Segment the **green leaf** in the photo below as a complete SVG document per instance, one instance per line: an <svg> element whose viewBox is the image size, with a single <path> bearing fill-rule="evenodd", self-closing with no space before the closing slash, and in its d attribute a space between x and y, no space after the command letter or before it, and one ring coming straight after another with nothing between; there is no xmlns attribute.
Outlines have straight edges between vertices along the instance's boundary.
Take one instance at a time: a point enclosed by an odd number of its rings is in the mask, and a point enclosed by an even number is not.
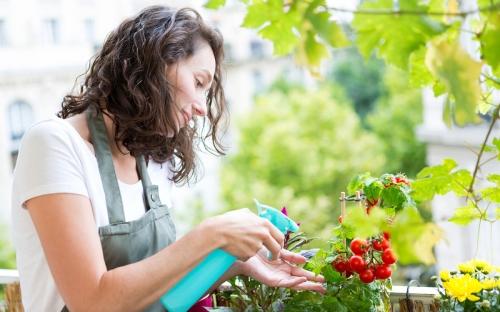
<svg viewBox="0 0 500 312"><path fill-rule="evenodd" d="M487 180L493 183L497 184L497 186L500 186L500 174L490 174L489 176L488 174ZM498 141L500 141L499 139ZM498 143L497 141L496 143Z"/></svg>
<svg viewBox="0 0 500 312"><path fill-rule="evenodd" d="M324 297L320 294L315 292L308 291L296 292L288 302L287 300L284 310L286 312L319 312L323 311L321 305Z"/></svg>
<svg viewBox="0 0 500 312"><path fill-rule="evenodd" d="M433 83L435 80L432 75L428 68L426 67L425 60L426 49L424 45L421 48L415 51L410 55L409 69L410 76L409 77L409 82L412 87L418 87L427 85Z"/></svg>
<svg viewBox="0 0 500 312"><path fill-rule="evenodd" d="M303 43L303 50L301 54L300 51L298 55L299 61L301 58L303 63L309 66L314 70L317 71L323 59L329 56L328 50L325 45L317 41L315 37L315 33L309 30L306 35L306 39Z"/></svg>
<svg viewBox="0 0 500 312"><path fill-rule="evenodd" d="M480 212L474 207L471 205L467 205L469 206L458 208L456 209L453 216L449 219L449 221L458 225L466 225L473 221L473 220L480 219L482 216Z"/></svg>
<svg viewBox="0 0 500 312"><path fill-rule="evenodd" d="M352 23L357 35L356 42L361 53L367 58L376 50L377 54L388 62L404 70L408 69L410 55L414 52L425 46L426 42L431 38L442 32L446 29L443 24L433 21L423 16L405 15L375 15L368 17L362 14L357 14ZM361 10L375 10L379 9L388 10L393 10L393 0L382 0L380 1L366 1L358 8ZM417 0L409 0L400 3L401 9L421 10L425 11L426 7L418 4ZM387 27L387 25L397 25L397 27Z"/></svg>
<svg viewBox="0 0 500 312"><path fill-rule="evenodd" d="M204 5L205 8L212 9L218 9L224 6L226 1L227 0L208 0Z"/></svg>
<svg viewBox="0 0 500 312"><path fill-rule="evenodd" d="M336 283L345 278L343 278L340 273L334 270L333 269L331 265L326 265L324 266L323 267L321 273L324 277L326 282L331 283Z"/></svg>
<svg viewBox="0 0 500 312"><path fill-rule="evenodd" d="M497 137L493 138L493 144L496 148L498 153L498 155L497 159L500 160L500 138L495 138Z"/></svg>
<svg viewBox="0 0 500 312"><path fill-rule="evenodd" d="M307 262L306 269L311 271L315 273L316 274L320 274L322 271L324 266L327 265L326 261L326 257L328 256L327 252L322 249L321 249Z"/></svg>
<svg viewBox="0 0 500 312"><path fill-rule="evenodd" d="M443 195L454 189L452 185L453 179L451 172L457 165L453 159L444 159L441 165L426 167L417 174L417 179L412 182L412 195L415 200L420 201L424 201L431 200L436 194Z"/></svg>
<svg viewBox="0 0 500 312"><path fill-rule="evenodd" d="M379 199L384 188L383 183L376 179L373 180L369 182L371 183L365 183L365 188L364 186L363 191L365 195L367 200L373 203L375 199Z"/></svg>
<svg viewBox="0 0 500 312"><path fill-rule="evenodd" d="M328 44L333 47L343 47L348 44L348 40L345 35L340 26L335 22L331 20L331 14L328 12L321 12L315 13L314 11L317 6L324 1L315 1L310 4L307 10L305 15L306 19L310 22L313 27L315 32Z"/></svg>
<svg viewBox="0 0 500 312"><path fill-rule="evenodd" d="M381 233L386 226L387 222L387 214L384 210L377 207L371 210L370 215L367 214L364 208L360 207L356 207L354 208L348 209L347 215L344 219L343 224L347 227L352 228L354 233L354 237L368 238L377 234Z"/></svg>
<svg viewBox="0 0 500 312"><path fill-rule="evenodd" d="M392 247L398 256L398 261L402 264L408 264L421 263L429 265L435 262L433 252L433 248L437 242L442 238L442 230L436 225L432 223L425 223L416 208L409 207L402 210L395 218L390 231L398 234L391 236Z"/></svg>
<svg viewBox="0 0 500 312"><path fill-rule="evenodd" d="M349 195L355 194L356 191L363 189L363 187L365 180L371 177L370 173L368 172L361 174L356 176L350 180L347 187L347 191Z"/></svg>
<svg viewBox="0 0 500 312"><path fill-rule="evenodd" d="M494 152L496 151L496 147L492 145L485 145L484 152Z"/></svg>
<svg viewBox="0 0 500 312"><path fill-rule="evenodd" d="M417 175L417 178L433 177L437 176L441 176L450 174L451 170L455 168L456 168L457 164L455 160L448 158L446 158L441 165L434 166L428 167L423 168Z"/></svg>
<svg viewBox="0 0 500 312"><path fill-rule="evenodd" d="M347 312L349 311L347 307L339 301L339 299L335 297L329 296L325 296L323 299L322 307L322 311L331 312Z"/></svg>
<svg viewBox="0 0 500 312"><path fill-rule="evenodd" d="M434 40L429 46L426 56L426 64L433 74L438 77L446 86L447 90L453 97L453 101L450 102L452 115L456 124L463 125L470 123L478 123L480 120L476 113L476 108L480 101L481 93L479 82L479 76L481 71L482 63L474 60L456 43L451 43L441 38L438 40Z"/></svg>
<svg viewBox="0 0 500 312"><path fill-rule="evenodd" d="M497 207L495 213L497 221L498 220L500 220L500 207Z"/></svg>
<svg viewBox="0 0 500 312"><path fill-rule="evenodd" d="M466 196L468 193L468 188L472 180L472 175L470 171L465 169L460 169L455 172L451 175L452 179L451 189L458 195L461 196Z"/></svg>
<svg viewBox="0 0 500 312"><path fill-rule="evenodd" d="M405 195L401 189L397 187L389 187L383 189L380 194L381 199L383 202L383 207L386 208L393 208L397 211L401 210L406 202L407 197Z"/></svg>
<svg viewBox="0 0 500 312"><path fill-rule="evenodd" d="M247 13L242 23L242 27L249 28L258 28L267 22L271 21L277 18L280 14L282 9L280 8L272 8L268 6L268 4L261 2L255 2L247 7ZM278 13L275 13L275 10L278 10Z"/></svg>
<svg viewBox="0 0 500 312"><path fill-rule="evenodd" d="M341 303L347 307L348 307L348 311L377 311L377 307L381 304L380 287L377 287L378 283L376 282L370 284L366 284L362 283L359 279L352 278L347 280L336 296Z"/></svg>
<svg viewBox="0 0 500 312"><path fill-rule="evenodd" d="M290 11L276 16L269 24L259 31L259 34L264 38L273 42L274 50L274 55L285 55L291 52L296 47L299 42L298 36L294 33L294 29L300 22L300 14L295 10L290 10ZM273 8L267 8L268 10Z"/></svg>
<svg viewBox="0 0 500 312"><path fill-rule="evenodd" d="M438 97L439 96L446 93L446 87L443 83L439 81L435 81L433 85L433 90L434 96Z"/></svg>
<svg viewBox="0 0 500 312"><path fill-rule="evenodd" d="M500 174L492 174L488 175L487 180L491 182L497 184L494 186L485 188L480 191L483 198L484 199L492 202L499 203L500 203Z"/></svg>
<svg viewBox="0 0 500 312"><path fill-rule="evenodd" d="M496 76L500 76L500 39L500 14L496 13L497 14L491 14L488 20L487 26L480 38L481 49L482 55L487 64L491 66L493 72Z"/></svg>

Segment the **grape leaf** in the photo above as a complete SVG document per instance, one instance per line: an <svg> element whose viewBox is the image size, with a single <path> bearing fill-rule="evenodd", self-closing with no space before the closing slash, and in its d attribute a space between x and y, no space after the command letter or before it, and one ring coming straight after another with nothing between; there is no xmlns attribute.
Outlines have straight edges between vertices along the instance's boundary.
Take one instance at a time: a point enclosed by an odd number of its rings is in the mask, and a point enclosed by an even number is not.
<svg viewBox="0 0 500 312"><path fill-rule="evenodd" d="M428 265L434 263L435 259L433 253L433 247L442 238L442 230L436 225L432 223L425 223L416 208L409 207L402 210L395 218L391 226L391 232L398 234L391 237L391 243L394 250L398 256L399 262L402 264L423 263Z"/></svg>
<svg viewBox="0 0 500 312"><path fill-rule="evenodd" d="M367 58L375 51L389 63L391 63L405 70L408 69L410 55L424 46L429 39L445 31L446 27L440 23L421 16L403 15L392 14L390 15L374 15L369 18L361 14L357 14L352 23L357 35L356 42L361 53ZM358 8L361 10L372 10L376 9L393 10L393 0L382 0L380 1L366 1ZM411 0L400 2L401 9L408 9L425 11L426 7L418 4L418 0ZM387 27L387 25L399 25L396 27Z"/></svg>
<svg viewBox="0 0 500 312"><path fill-rule="evenodd" d="M317 0L310 3L305 13L305 18L310 22L313 27L315 32L328 44L333 47L342 47L347 45L348 41L344 33L340 27L337 23L331 20L331 13L324 11L316 12L317 8L321 5L325 5L325 2L322 0Z"/></svg>
<svg viewBox="0 0 500 312"><path fill-rule="evenodd" d="M490 174L487 178L487 180L496 184L495 186L485 188L480 191L483 198L484 199L492 202L499 203L500 203L500 174Z"/></svg>
<svg viewBox="0 0 500 312"><path fill-rule="evenodd" d="M274 55L284 55L291 52L295 48L299 42L299 37L294 33L294 29L300 21L300 17L299 13L295 10L289 10L291 11L282 14L276 19L271 21L269 25L260 30L259 33L262 37L269 40L273 42L274 50Z"/></svg>
<svg viewBox="0 0 500 312"><path fill-rule="evenodd" d="M487 26L480 38L481 49L483 58L492 69L495 76L500 76L500 39L500 14L492 14L488 21Z"/></svg>
<svg viewBox="0 0 500 312"><path fill-rule="evenodd" d="M218 9L224 6L226 1L227 0L208 0L204 5L205 8L212 9Z"/></svg>
<svg viewBox="0 0 500 312"><path fill-rule="evenodd" d="M482 63L474 60L456 43L451 43L441 37L439 40L435 40L430 43L426 56L426 64L433 74L438 77L446 86L447 90L453 97L453 101L449 102L451 114L455 123L459 125L464 125L470 123L476 123L480 122L480 118L476 115L476 108L480 101L481 93L479 82L479 76L481 71Z"/></svg>
<svg viewBox="0 0 500 312"><path fill-rule="evenodd" d="M451 172L457 165L453 159L444 159L441 165L426 167L421 170L417 175L417 179L412 182L412 187L413 189L411 194L416 201L425 201L430 200L437 194L443 195L452 190L451 184L453 179Z"/></svg>
<svg viewBox="0 0 500 312"><path fill-rule="evenodd" d="M352 229L354 233L353 234L354 237L368 238L369 237L381 233L386 226L387 214L384 210L377 207L371 210L369 216L366 212L364 208L360 207L354 207L356 208L349 209L345 218L344 217L343 225Z"/></svg>
<svg viewBox="0 0 500 312"><path fill-rule="evenodd" d="M468 193L468 188L472 180L472 175L469 170L464 169L460 169L452 173L451 178L452 178L451 189L456 194L460 196L466 196Z"/></svg>
<svg viewBox="0 0 500 312"><path fill-rule="evenodd" d="M462 207L455 209L454 215L447 221L449 221L458 225L462 225L464 226L468 224L474 220L479 219L483 216L482 215L472 204L467 205L469 206Z"/></svg>

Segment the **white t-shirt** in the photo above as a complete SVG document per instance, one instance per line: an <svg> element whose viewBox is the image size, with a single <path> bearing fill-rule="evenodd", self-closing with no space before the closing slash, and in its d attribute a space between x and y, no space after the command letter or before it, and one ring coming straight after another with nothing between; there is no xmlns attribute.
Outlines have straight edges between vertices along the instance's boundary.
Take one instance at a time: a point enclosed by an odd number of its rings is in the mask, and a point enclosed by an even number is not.
<svg viewBox="0 0 500 312"><path fill-rule="evenodd" d="M52 276L34 225L24 204L27 200L40 195L55 193L72 193L87 196L90 200L97 227L109 224L104 192L100 176L96 157L73 126L66 121L55 116L35 124L25 133L21 145L14 174L12 194L12 219L13 237L17 259L17 267L19 271L23 306L26 311L61 311L64 303ZM131 185L119 181L119 185L124 207L126 221L138 219L145 213L145 209L142 195L143 189L141 181ZM158 185L161 202L172 208L171 194L173 182L169 179L172 175L171 166L149 161L148 170L152 183Z"/></svg>

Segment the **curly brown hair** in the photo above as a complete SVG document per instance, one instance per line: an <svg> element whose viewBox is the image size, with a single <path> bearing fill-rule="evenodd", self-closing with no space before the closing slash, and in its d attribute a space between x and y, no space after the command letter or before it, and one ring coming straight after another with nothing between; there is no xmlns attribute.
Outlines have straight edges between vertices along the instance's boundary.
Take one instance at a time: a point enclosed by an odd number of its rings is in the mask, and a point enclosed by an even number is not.
<svg viewBox="0 0 500 312"><path fill-rule="evenodd" d="M219 138L220 128L227 129L227 111L222 83L223 40L221 34L215 29L207 25L196 11L190 8L176 9L163 6L152 6L145 9L133 18L125 20L108 36L103 45L90 64L78 94L70 94L65 96L62 102L62 108L57 115L64 119L83 112L92 107L106 114L113 119L115 128L115 143L121 142L133 156L144 155L160 163L171 161L174 166L174 174L172 178L174 182L186 182L196 175L196 140L201 141L207 150L218 155L224 155L224 149ZM172 83L167 80L166 71L168 67L193 55L201 40L208 42L213 52L216 64L213 82L207 94L208 131L205 131L206 120L204 118L202 131L198 131L196 121L193 127L184 127L176 131L176 110ZM214 148L207 146L205 141L210 137Z"/></svg>

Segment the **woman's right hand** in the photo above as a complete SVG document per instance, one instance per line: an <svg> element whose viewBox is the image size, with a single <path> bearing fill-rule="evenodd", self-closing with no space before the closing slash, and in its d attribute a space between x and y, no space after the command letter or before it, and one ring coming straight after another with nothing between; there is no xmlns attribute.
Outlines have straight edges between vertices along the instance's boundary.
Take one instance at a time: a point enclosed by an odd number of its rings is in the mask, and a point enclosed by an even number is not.
<svg viewBox="0 0 500 312"><path fill-rule="evenodd" d="M284 243L284 235L266 219L260 217L246 208L232 211L213 217L207 219L201 225L209 228L209 233L213 233L216 239L221 239L221 248L244 262L254 255L264 246L272 253L273 260L277 259Z"/></svg>

